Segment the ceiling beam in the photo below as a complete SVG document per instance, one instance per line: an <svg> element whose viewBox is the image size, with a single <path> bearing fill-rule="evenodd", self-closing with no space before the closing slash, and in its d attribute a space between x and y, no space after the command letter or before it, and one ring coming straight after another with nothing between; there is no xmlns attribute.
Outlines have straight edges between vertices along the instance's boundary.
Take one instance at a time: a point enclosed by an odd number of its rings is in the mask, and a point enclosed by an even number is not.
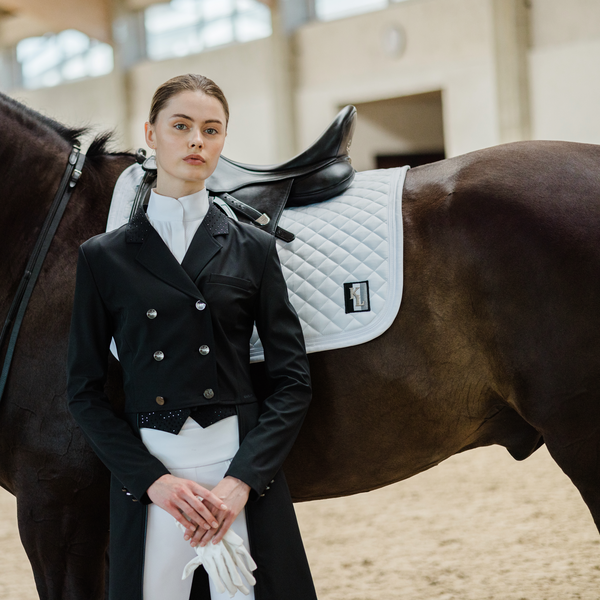
<svg viewBox="0 0 600 600"><path fill-rule="evenodd" d="M76 29L91 37L107 43L112 43L111 22L111 11L110 0L56 0L49 1L45 0L0 0L0 9L19 16L30 17L47 24L48 29L56 32L71 28Z"/></svg>

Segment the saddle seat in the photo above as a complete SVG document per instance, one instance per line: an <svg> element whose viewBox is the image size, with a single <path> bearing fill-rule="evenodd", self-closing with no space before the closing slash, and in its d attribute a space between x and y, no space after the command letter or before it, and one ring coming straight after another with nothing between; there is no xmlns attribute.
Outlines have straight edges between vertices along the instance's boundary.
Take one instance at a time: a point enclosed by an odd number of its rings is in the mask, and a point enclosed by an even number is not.
<svg viewBox="0 0 600 600"><path fill-rule="evenodd" d="M351 183L355 173L348 154L356 122L356 108L350 105L342 109L324 133L308 148L290 160L280 164L263 166L238 163L221 155L216 169L205 185L214 195L228 193L245 202L255 206L257 193L264 185L293 180L286 204L288 206L301 206L326 200L342 193Z"/></svg>

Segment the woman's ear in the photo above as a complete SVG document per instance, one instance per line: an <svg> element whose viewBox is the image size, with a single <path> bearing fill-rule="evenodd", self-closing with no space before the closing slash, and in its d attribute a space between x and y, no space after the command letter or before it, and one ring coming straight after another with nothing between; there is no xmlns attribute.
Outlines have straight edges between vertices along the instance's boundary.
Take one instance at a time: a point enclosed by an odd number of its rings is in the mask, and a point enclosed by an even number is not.
<svg viewBox="0 0 600 600"><path fill-rule="evenodd" d="M145 135L146 143L151 149L155 149L155 133L153 125L147 121L144 126L145 130Z"/></svg>

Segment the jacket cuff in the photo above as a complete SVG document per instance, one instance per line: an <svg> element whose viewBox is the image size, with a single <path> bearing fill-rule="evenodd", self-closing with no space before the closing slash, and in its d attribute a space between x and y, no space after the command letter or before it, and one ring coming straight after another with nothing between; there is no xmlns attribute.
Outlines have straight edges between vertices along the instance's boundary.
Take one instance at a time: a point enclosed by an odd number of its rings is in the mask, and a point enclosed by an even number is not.
<svg viewBox="0 0 600 600"><path fill-rule="evenodd" d="M142 504L146 505L152 503L147 493L148 488L157 480L165 474L170 474L170 471L161 463L153 467L152 471L144 472L144 474L137 477L130 490L128 490L134 498Z"/></svg>
<svg viewBox="0 0 600 600"><path fill-rule="evenodd" d="M233 462L232 464L223 477L229 476L234 477L249 485L251 489L249 496L249 501L253 502L265 496L268 492L272 483L274 483L274 477L270 482L265 483L259 480L253 472L238 468Z"/></svg>

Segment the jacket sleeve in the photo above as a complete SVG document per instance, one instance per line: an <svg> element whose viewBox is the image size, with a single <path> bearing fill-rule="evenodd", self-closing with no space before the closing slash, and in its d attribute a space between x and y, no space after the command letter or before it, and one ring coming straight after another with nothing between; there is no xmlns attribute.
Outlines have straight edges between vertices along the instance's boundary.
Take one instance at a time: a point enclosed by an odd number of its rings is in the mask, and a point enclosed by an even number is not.
<svg viewBox="0 0 600 600"><path fill-rule="evenodd" d="M109 344L113 333L113 321L100 294L82 246L79 252L75 293L69 341L67 365L67 388L69 408L91 446L98 456L107 467L136 498L144 503L150 502L145 490L157 479L170 471L147 450L142 441L135 434L126 420L115 413L104 390L107 373Z"/></svg>
<svg viewBox="0 0 600 600"><path fill-rule="evenodd" d="M284 462L300 430L312 396L309 368L301 326L297 315L289 300L287 286L282 273L274 238L272 236L265 264L259 292L256 313L256 325L265 352L265 368L272 385L272 393L264 400L257 426L247 433L226 474L238 478L249 485L256 495L260 496Z"/></svg>

